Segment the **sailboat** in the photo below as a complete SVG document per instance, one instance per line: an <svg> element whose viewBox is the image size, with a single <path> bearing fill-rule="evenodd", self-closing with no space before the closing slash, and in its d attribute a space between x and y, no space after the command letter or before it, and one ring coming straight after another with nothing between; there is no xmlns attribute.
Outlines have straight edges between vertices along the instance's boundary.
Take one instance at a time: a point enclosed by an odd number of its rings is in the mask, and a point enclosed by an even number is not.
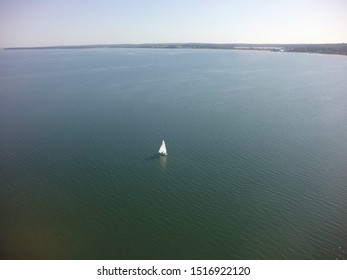
<svg viewBox="0 0 347 280"><path fill-rule="evenodd" d="M169 155L167 153L166 146L164 140L163 140L159 150L159 154L163 156Z"/></svg>

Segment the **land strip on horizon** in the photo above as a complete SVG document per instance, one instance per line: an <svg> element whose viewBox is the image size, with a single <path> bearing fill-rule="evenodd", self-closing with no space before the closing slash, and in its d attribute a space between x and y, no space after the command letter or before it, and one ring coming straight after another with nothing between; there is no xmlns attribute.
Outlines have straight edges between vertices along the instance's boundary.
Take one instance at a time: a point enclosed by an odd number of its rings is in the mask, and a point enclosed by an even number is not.
<svg viewBox="0 0 347 280"><path fill-rule="evenodd" d="M206 43L157 43L159 44L151 43L147 44L101 44L79 45L46 46L40 47L18 47L4 48L4 50L17 50L40 49L75 49L98 48L145 48L168 49L219 49L242 50L256 50L263 51L286 52L294 52L311 53L328 54L347 55L347 43L327 44L228 44Z"/></svg>

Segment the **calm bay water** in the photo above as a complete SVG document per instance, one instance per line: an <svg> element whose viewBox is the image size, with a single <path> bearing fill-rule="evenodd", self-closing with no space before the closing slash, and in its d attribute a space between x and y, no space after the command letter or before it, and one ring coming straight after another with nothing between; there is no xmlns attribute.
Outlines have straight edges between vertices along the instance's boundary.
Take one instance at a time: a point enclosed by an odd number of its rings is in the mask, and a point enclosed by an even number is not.
<svg viewBox="0 0 347 280"><path fill-rule="evenodd" d="M242 51L197 50L88 49L82 50L0 51L0 147L1 155L0 210L0 257L7 259L347 259L347 57L319 55ZM157 153L163 138L167 145L169 156L160 158Z"/></svg>

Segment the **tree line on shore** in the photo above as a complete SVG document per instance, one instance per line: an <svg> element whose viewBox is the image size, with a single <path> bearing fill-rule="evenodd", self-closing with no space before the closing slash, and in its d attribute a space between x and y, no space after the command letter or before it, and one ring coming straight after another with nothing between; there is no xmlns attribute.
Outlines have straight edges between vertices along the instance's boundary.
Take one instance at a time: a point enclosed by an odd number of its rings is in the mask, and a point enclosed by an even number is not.
<svg viewBox="0 0 347 280"><path fill-rule="evenodd" d="M202 43L170 43L166 44L160 43L162 44L105 44L83 45L50 46L42 47L27 47L5 48L5 50L44 49L70 49L93 48L148 48L171 49L218 49L251 50L276 51L285 52L319 53L322 54L332 54L347 55L347 43L331 44L224 44Z"/></svg>

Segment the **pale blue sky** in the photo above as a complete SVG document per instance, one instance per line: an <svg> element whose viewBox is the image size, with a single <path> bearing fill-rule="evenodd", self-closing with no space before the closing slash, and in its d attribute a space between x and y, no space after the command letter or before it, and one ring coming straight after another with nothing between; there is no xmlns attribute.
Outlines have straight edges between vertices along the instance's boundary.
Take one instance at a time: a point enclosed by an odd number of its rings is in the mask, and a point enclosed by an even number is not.
<svg viewBox="0 0 347 280"><path fill-rule="evenodd" d="M61 45L126 43L208 42L206 43L334 43L347 42L347 0L190 0L49 0L0 0L0 47L42 46Z"/></svg>

